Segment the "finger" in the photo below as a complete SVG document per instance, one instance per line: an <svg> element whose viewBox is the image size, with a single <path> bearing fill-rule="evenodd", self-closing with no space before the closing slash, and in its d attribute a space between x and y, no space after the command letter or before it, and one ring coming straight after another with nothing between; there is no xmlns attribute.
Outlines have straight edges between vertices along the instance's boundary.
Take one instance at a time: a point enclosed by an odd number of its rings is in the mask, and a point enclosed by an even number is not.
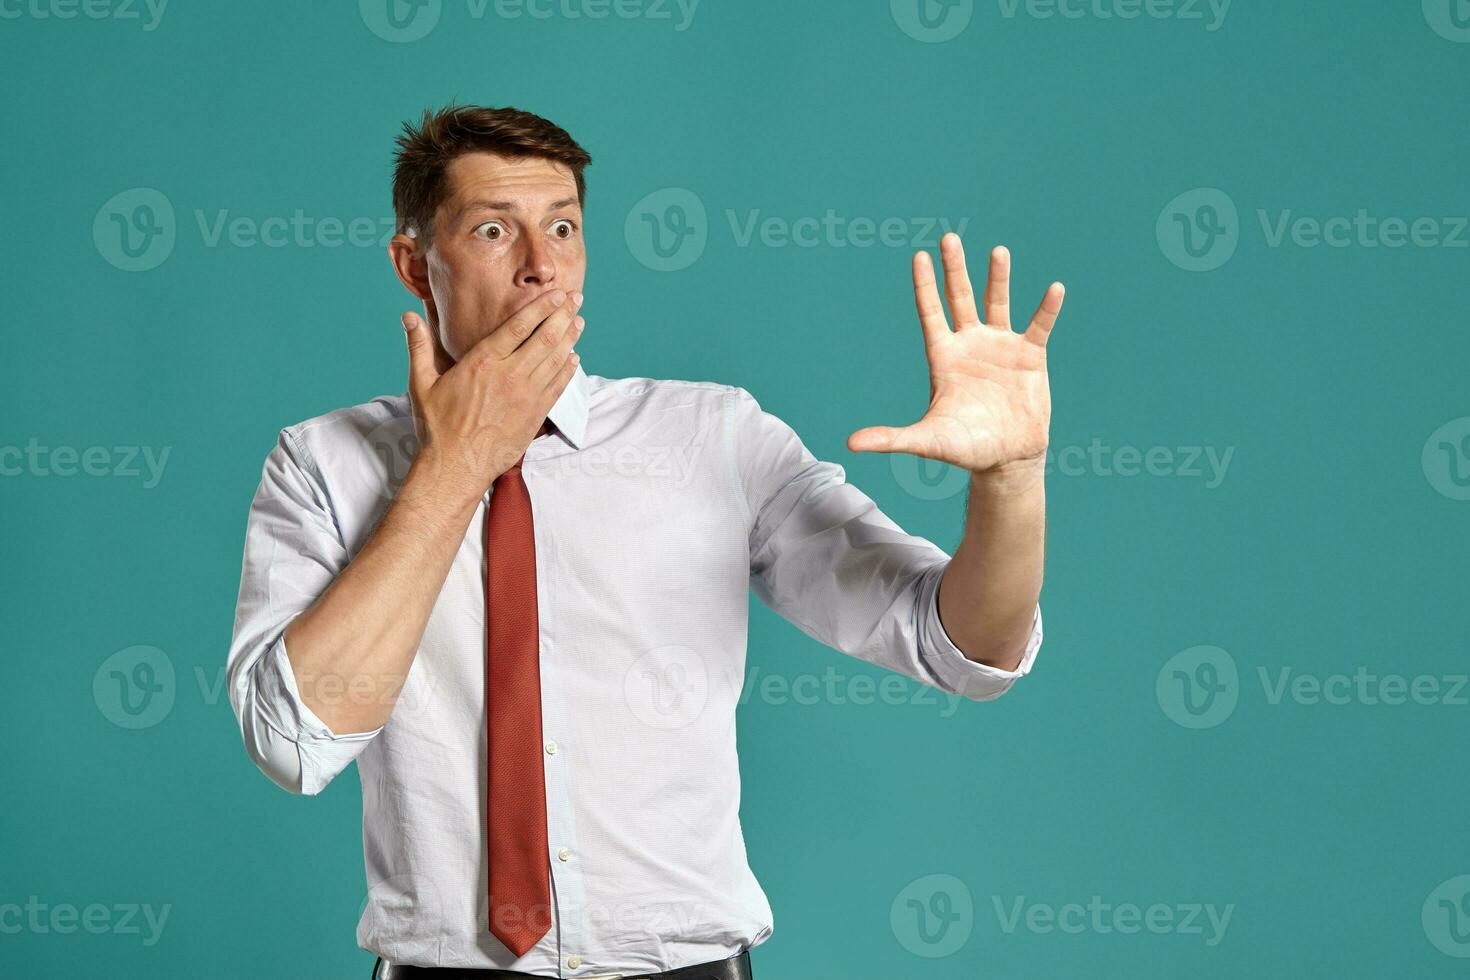
<svg viewBox="0 0 1470 980"><path fill-rule="evenodd" d="M944 287L951 317L956 331L981 324L980 317L976 308L975 299L966 266L962 241L958 234L950 231L941 238L940 248L944 271Z"/></svg>
<svg viewBox="0 0 1470 980"><path fill-rule="evenodd" d="M418 314L411 311L404 313L402 319L408 346L409 362L409 393L416 399L421 399L440 376L435 364L435 351L427 326Z"/></svg>
<svg viewBox="0 0 1470 980"><path fill-rule="evenodd" d="M870 426L858 430L850 434L847 440L847 448L854 452L910 452L915 442L912 436L912 427Z"/></svg>
<svg viewBox="0 0 1470 980"><path fill-rule="evenodd" d="M548 392L552 398L547 411L553 406L562 393L570 383L576 372L577 366L580 361L580 356L575 352L569 352L568 356L556 374Z"/></svg>
<svg viewBox="0 0 1470 980"><path fill-rule="evenodd" d="M541 392L542 403L539 412L543 417L547 417L575 375L580 358L575 352L571 352L551 374L547 385Z"/></svg>
<svg viewBox="0 0 1470 980"><path fill-rule="evenodd" d="M1048 288L1024 335L1025 339L1038 346L1045 347L1049 336L1063 305L1065 289L1062 283L1054 282Z"/></svg>
<svg viewBox="0 0 1470 980"><path fill-rule="evenodd" d="M1010 254L1006 247L997 245L990 253L987 283L983 300L984 310L984 322L988 325L1009 329L1011 325L1009 310L1009 285L1011 266Z"/></svg>
<svg viewBox="0 0 1470 980"><path fill-rule="evenodd" d="M567 360L577 357L573 347L585 328L585 318L575 315L558 336L554 345L544 358L530 373L531 382L545 385L552 384L559 375L559 372Z"/></svg>
<svg viewBox="0 0 1470 980"><path fill-rule="evenodd" d="M505 359L515 353L527 337L549 316L569 300L561 289L546 291L526 304L502 324L474 345L464 359L473 360L483 358Z"/></svg>
<svg viewBox="0 0 1470 980"><path fill-rule="evenodd" d="M925 338L926 346L940 341L950 332L937 291L933 263L928 253L922 250L915 253L912 262L912 270L916 307Z"/></svg>
<svg viewBox="0 0 1470 980"><path fill-rule="evenodd" d="M577 311L580 306L581 293L571 293L565 302L544 319L509 360L515 363L520 371L530 377L549 358L562 356L575 339L575 335L568 337L577 318ZM553 370L558 364L552 364Z"/></svg>

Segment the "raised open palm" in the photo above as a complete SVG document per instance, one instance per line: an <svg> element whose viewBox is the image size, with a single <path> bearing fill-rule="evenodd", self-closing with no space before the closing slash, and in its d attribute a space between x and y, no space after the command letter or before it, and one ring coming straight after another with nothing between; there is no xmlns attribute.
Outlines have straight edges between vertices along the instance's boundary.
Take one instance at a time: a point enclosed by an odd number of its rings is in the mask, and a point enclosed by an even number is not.
<svg viewBox="0 0 1470 980"><path fill-rule="evenodd" d="M949 232L941 241L945 294L955 329L949 327L937 290L934 265L927 251L916 252L912 266L914 292L930 371L931 391L929 407L921 419L907 426L867 426L852 433L846 442L850 451L902 452L939 460L975 472L1043 457L1048 443L1050 400L1046 358L1046 343L1063 304L1064 288L1060 282L1051 283L1024 333L1012 331L1009 304L1010 255L1003 246L991 252L981 318L970 283L960 236Z"/></svg>

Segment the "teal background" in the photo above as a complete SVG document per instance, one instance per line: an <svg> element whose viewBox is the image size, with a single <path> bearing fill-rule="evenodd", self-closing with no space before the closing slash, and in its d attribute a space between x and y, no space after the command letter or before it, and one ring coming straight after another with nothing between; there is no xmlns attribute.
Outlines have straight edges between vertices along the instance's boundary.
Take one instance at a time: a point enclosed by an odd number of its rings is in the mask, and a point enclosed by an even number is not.
<svg viewBox="0 0 1470 980"><path fill-rule="evenodd" d="M726 216L964 217L972 264L995 242L1013 250L1016 315L1027 315L1053 278L1069 287L1051 350L1054 447L1234 447L1225 477L1051 473L1044 646L1034 672L997 703L951 705L907 683L902 704L795 703L754 693L739 715L747 844L777 921L753 959L757 977L1456 976L1470 968L1469 841L1465 704L1310 703L1272 696L1257 671L1446 678L1465 674L1465 542L1470 503L1455 494L1470 444L1420 459L1435 430L1470 431L1466 371L1470 248L1270 245L1257 215L1448 217L1470 215L1464 106L1470 47L1433 29L1436 1L1234 2L1224 22L1043 17L982 1L956 38L929 44L907 34L885 0L820 5L703 0L685 31L669 20L506 17L445 0L436 29L412 43L384 41L352 4L170 2L154 30L124 19L2 18L6 328L0 446L168 447L163 479L22 472L0 477L7 681L0 688L8 804L0 810L0 903L169 905L162 938L19 928L0 911L0 975L367 977L374 959L353 938L364 897L358 779L349 772L314 799L274 788L248 761L222 683L249 499L280 427L404 386L403 293L379 247L209 247L195 215L388 217L391 140L402 120L451 99L528 108L559 122L590 150L585 368L593 374L710 379L747 387L908 530L954 549L965 497L937 473L843 447L856 427L917 420L928 392L908 278L909 247L740 247ZM1090 902L1234 905L1225 936L1004 929L994 904ZM112 196L139 187L159 190L177 213L177 243L163 263L123 272L94 241L93 222ZM650 269L623 234L635 203L668 187L689 189L707 209L707 247L681 271ZM173 705L156 725L129 731L110 720L92 682L110 654L140 644L163 650L176 673ZM1155 229L1166 203L1195 188L1220 188L1239 210L1235 255L1212 271L1185 271ZM819 646L752 599L750 674L880 676L874 669ZM1172 656L1205 644L1222 649L1238 670L1229 717L1205 729L1174 723ZM970 900L974 924L949 923L949 956L918 936L903 890L934 873L953 876L933 910Z"/></svg>

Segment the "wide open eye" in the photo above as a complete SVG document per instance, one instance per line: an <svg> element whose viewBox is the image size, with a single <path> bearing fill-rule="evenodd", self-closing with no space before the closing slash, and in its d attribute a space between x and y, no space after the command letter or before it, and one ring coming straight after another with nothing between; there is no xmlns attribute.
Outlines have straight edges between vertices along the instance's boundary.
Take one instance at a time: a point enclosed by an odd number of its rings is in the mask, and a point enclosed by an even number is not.
<svg viewBox="0 0 1470 980"><path fill-rule="evenodd" d="M475 234L480 236L491 242L498 242L508 235L508 230L498 221L488 221L476 227Z"/></svg>
<svg viewBox="0 0 1470 980"><path fill-rule="evenodd" d="M574 237L576 232L576 224L568 219L560 219L553 224L551 229L553 236L559 239L565 240Z"/></svg>

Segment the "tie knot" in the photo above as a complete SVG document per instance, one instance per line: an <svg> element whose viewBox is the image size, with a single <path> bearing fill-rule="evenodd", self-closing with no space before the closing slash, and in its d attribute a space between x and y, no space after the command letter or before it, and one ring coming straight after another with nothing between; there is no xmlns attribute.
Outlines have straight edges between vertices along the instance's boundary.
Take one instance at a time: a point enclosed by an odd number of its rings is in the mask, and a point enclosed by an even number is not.
<svg viewBox="0 0 1470 980"><path fill-rule="evenodd" d="M548 417L544 420L540 428L536 434L537 437L547 434L551 431L552 426ZM521 455L509 468L506 473L514 472L521 469L525 455L525 450Z"/></svg>

